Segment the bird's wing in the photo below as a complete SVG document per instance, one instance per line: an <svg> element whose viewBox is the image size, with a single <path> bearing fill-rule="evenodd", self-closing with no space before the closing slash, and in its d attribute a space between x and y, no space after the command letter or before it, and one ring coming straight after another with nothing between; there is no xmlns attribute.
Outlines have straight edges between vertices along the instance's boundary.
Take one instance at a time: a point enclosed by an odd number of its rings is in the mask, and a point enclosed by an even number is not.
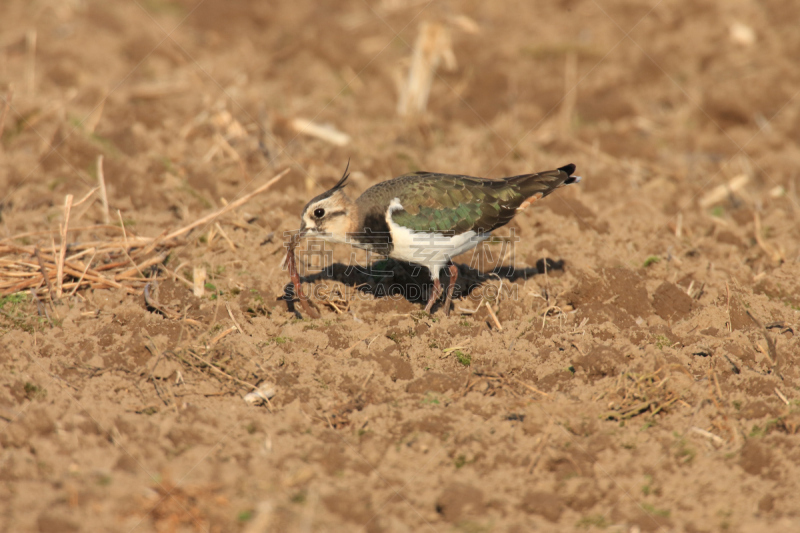
<svg viewBox="0 0 800 533"><path fill-rule="evenodd" d="M524 199L518 187L510 185L503 180L492 180L454 175L419 172L397 178L398 185L393 196L398 199L403 208L393 211L392 218L395 223L415 231L441 233L456 235L469 231L474 231L479 234L488 232L509 222Z"/></svg>

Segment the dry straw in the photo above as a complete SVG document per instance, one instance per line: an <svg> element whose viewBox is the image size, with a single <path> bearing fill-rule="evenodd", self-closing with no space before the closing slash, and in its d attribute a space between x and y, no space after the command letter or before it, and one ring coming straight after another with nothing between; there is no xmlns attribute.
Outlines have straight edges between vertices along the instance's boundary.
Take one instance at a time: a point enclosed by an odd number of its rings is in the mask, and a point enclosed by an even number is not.
<svg viewBox="0 0 800 533"><path fill-rule="evenodd" d="M98 169L99 187L93 190L77 203L73 203L73 195L67 195L64 206L64 219L57 232L60 238L59 247L52 238L57 231L28 232L0 240L0 297L34 289L37 295L47 294L53 299L60 298L66 290L71 296L79 288L113 288L122 289L132 294L141 294L143 287L148 281L144 274L147 269L164 261L168 255L168 250L180 244L179 238L198 227L212 222L267 190L289 172L288 168L252 192L212 213L208 214L181 228L170 233L165 232L155 238L130 235L126 230L120 213L120 227L105 224L79 227L69 227L71 209L80 205L99 189L104 212L107 217L107 201L102 173L102 159L98 159ZM121 236L104 240L69 243L69 235L82 231L121 228ZM51 243L50 248L17 243L33 236L49 236ZM105 264L92 266L96 256L104 256L108 260ZM230 245L231 240L220 232ZM90 256L88 262L83 262L85 256Z"/></svg>

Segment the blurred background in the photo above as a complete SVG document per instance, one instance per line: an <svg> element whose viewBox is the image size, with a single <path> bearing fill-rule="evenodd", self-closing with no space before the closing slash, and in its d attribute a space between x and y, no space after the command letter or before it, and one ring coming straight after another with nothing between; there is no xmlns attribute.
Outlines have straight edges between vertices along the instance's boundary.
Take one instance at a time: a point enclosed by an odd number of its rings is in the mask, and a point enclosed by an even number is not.
<svg viewBox="0 0 800 533"><path fill-rule="evenodd" d="M401 0L321 2L173 1L5 0L0 25L0 90L12 97L3 132L1 175L5 203L28 207L61 202L64 192L92 185L96 154L105 154L111 193L118 208L162 211L238 193L251 181L266 177L284 165L297 169L285 187L302 186L297 208L339 174L349 158L361 186L419 169L495 177L548 169L573 161L587 178L582 186L594 211L641 198L630 191L658 190L649 207L669 214L696 210L707 191L743 175L732 192L763 204L789 195L796 200L799 71L795 66L800 40L790 21L799 19L800 5L789 0L723 2L566 0L557 3L512 1L498 3ZM707 198L702 207L708 210L727 198Z"/></svg>
<svg viewBox="0 0 800 533"><path fill-rule="evenodd" d="M792 532L797 514L797 369L787 364L779 381L772 356L798 353L797 318L800 311L800 95L800 3L796 0L592 0L526 1L370 0L0 0L0 238L54 252L67 194L81 200L105 177L110 211L93 195L69 219L75 241L120 240L119 223L131 234L153 237L189 223L259 187L284 168L292 169L277 185L209 228L193 231L169 249L169 266L187 278L207 267L209 293L198 298L174 276L158 298L178 316L191 307L192 327L151 311L141 297L110 290L78 291L61 324L46 323L31 300L18 299L24 321L2 307L0 413L12 429L0 431L3 516L16 530L75 531L88 522L96 529L259 531L250 519L273 514L283 530L419 531L433 524L441 530L504 531L586 529L720 531L763 529L773 517ZM367 297L353 303L348 314L326 307L324 320L309 323L286 311L283 232L298 229L303 205L337 181L349 159L354 196L376 183L417 169L497 178L576 164L583 181L537 203L496 234L520 237L512 255L494 259L526 268L552 257L564 270L509 281L519 297L494 303L498 312L418 319L416 303ZM193 359L173 360L156 377L152 336L163 350L195 350L240 378L234 382ZM269 414L241 401L242 382L268 380L278 387ZM647 398L668 398L668 410L613 385L632 371ZM36 270L29 252L17 250L21 268ZM337 257L346 261L351 250L337 246ZM5 408L35 413L25 420ZM473 510L481 522L463 522Z"/></svg>

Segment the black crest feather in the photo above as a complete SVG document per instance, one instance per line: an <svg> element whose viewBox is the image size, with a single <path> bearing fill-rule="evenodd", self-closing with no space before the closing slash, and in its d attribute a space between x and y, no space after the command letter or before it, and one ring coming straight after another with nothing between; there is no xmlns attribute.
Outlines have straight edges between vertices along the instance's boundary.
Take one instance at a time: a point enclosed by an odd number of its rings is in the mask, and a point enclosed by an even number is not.
<svg viewBox="0 0 800 533"><path fill-rule="evenodd" d="M331 191L336 190L342 188L346 186L346 181L349 177L349 175L350 175L348 171L349 169L350 159L348 159L348 162L345 170L341 179L337 183L331 190Z"/></svg>

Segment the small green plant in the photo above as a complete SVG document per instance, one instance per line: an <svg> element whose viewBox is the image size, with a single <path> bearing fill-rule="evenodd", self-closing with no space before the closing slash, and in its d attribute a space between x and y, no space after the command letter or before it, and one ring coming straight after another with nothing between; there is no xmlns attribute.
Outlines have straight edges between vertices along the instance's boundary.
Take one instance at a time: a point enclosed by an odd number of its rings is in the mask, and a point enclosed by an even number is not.
<svg viewBox="0 0 800 533"><path fill-rule="evenodd" d="M764 427L757 425L753 425L750 432L748 436L752 438L759 438L767 436L771 432L778 426L781 424L782 420L781 418L775 418L767 421Z"/></svg>
<svg viewBox="0 0 800 533"><path fill-rule="evenodd" d="M647 257L643 264L643 267L647 268L653 264L661 262L661 258L657 256L650 256L648 257Z"/></svg>
<svg viewBox="0 0 800 533"><path fill-rule="evenodd" d="M254 514L253 510L245 510L240 512L239 512L237 516L237 520L240 522L245 522L251 520Z"/></svg>
<svg viewBox="0 0 800 533"><path fill-rule="evenodd" d="M454 354L456 357L458 362L462 365L466 367L471 365L471 356L465 353L460 350L454 350Z"/></svg>
<svg viewBox="0 0 800 533"><path fill-rule="evenodd" d="M657 425L657 423L655 419L651 418L647 420L646 420L644 424L642 426L640 430L641 431L645 431Z"/></svg>
<svg viewBox="0 0 800 533"><path fill-rule="evenodd" d="M422 404L433 405L440 405L440 401L437 395L434 394L429 392L426 395L421 401Z"/></svg>
<svg viewBox="0 0 800 533"><path fill-rule="evenodd" d="M648 503L642 503L641 506L644 510L650 514L655 516L666 517L670 517L670 511L665 509L659 509L652 505Z"/></svg>
<svg viewBox="0 0 800 533"><path fill-rule="evenodd" d="M680 463L685 464L690 464L694 459L696 455L696 451L692 448L688 446L687 442L684 438L680 438L675 445L676 449L675 457Z"/></svg>
<svg viewBox="0 0 800 533"><path fill-rule="evenodd" d="M274 338L274 340L277 345L281 345L292 341L291 337L286 337L278 336Z"/></svg>
<svg viewBox="0 0 800 533"><path fill-rule="evenodd" d="M454 460L454 465L456 469L460 469L461 468L467 464L467 459L465 455L461 454L459 454Z"/></svg>
<svg viewBox="0 0 800 533"><path fill-rule="evenodd" d="M576 528L587 529L594 528L603 529L607 528L610 524L606 520L604 516L599 514L597 515L591 515L583 517L576 523Z"/></svg>
<svg viewBox="0 0 800 533"><path fill-rule="evenodd" d="M662 335L657 335L654 340L655 341L655 345L659 350L663 350L664 347L668 347L672 345L670 341L666 336Z"/></svg>
<svg viewBox="0 0 800 533"><path fill-rule="evenodd" d="M724 216L724 208L721 206L716 206L710 211L711 215L715 217L720 218Z"/></svg>
<svg viewBox="0 0 800 533"><path fill-rule="evenodd" d="M9 312L13 313L18 305L25 302L27 299L27 295L24 293L16 293L0 298L0 310L5 310L7 304L10 308Z"/></svg>
<svg viewBox="0 0 800 533"><path fill-rule="evenodd" d="M47 391L41 387L30 382L24 382L24 390L26 397L30 400L43 400L47 395Z"/></svg>
<svg viewBox="0 0 800 533"><path fill-rule="evenodd" d="M646 474L645 476L646 482L646 484L642 486L642 494L645 496L649 496L652 492L653 475Z"/></svg>
<svg viewBox="0 0 800 533"><path fill-rule="evenodd" d="M305 503L306 499L306 491L302 490L292 496L291 498L291 502L297 504L301 504Z"/></svg>

